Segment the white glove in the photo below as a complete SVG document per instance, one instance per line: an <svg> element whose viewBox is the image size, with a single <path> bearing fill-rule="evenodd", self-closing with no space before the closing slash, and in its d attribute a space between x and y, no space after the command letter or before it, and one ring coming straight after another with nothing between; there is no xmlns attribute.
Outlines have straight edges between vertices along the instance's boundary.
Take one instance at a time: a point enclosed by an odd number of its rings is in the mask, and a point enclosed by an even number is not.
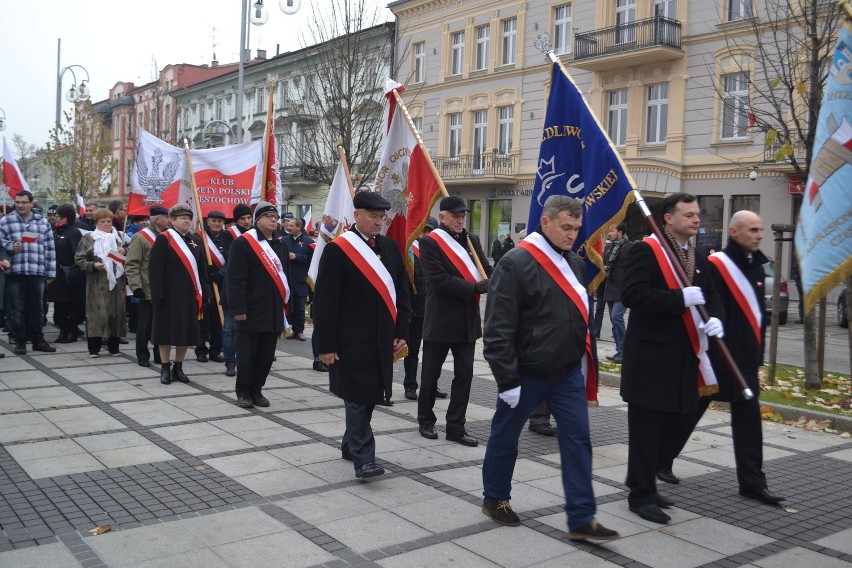
<svg viewBox="0 0 852 568"><path fill-rule="evenodd" d="M707 322L703 323L701 327L709 337L717 337L721 338L724 337L724 332L722 322L718 318L710 317Z"/></svg>
<svg viewBox="0 0 852 568"><path fill-rule="evenodd" d="M514 408L518 405L520 397L521 387L519 386L512 389L502 392L498 393L499 398L501 399L512 408Z"/></svg>
<svg viewBox="0 0 852 568"><path fill-rule="evenodd" d="M703 292L700 287L694 286L682 288L684 303L686 308L694 306L706 304L705 303Z"/></svg>

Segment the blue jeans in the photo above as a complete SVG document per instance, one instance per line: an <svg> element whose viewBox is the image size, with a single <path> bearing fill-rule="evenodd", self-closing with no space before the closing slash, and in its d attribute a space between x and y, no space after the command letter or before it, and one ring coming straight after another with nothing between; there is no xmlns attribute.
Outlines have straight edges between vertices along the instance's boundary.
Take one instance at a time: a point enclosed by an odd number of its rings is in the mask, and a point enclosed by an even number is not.
<svg viewBox="0 0 852 568"><path fill-rule="evenodd" d="M564 508L568 517L569 530L574 531L594 519L596 508L592 484L592 456L588 415L584 378L579 363L557 381L546 381L521 376L521 393L518 405L513 409L498 397L483 465L484 501L511 500L511 481L518 453L518 441L528 417L541 400L546 400L556 424L560 454L563 488L566 499Z"/></svg>
<svg viewBox="0 0 852 568"><path fill-rule="evenodd" d="M228 309L223 308L222 343L222 350L226 365L236 363L235 319Z"/></svg>
<svg viewBox="0 0 852 568"><path fill-rule="evenodd" d="M29 341L36 343L43 340L44 308L43 304L45 285L45 278L41 276L16 275L6 273L5 278L5 308L7 315L7 323L13 343L25 343Z"/></svg>
<svg viewBox="0 0 852 568"><path fill-rule="evenodd" d="M610 320L613 327L613 334L616 347L616 353L621 354L623 353L625 330L624 314L626 309L623 303L619 301L615 302L608 302L610 311Z"/></svg>

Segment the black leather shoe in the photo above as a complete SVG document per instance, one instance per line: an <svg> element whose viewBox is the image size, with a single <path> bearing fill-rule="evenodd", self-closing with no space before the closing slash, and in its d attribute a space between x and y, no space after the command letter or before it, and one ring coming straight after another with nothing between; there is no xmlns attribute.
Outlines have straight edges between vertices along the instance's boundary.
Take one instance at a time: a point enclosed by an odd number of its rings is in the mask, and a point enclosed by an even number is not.
<svg viewBox="0 0 852 568"><path fill-rule="evenodd" d="M49 352L55 352L57 349L48 343L43 339L41 339L33 344L32 351Z"/></svg>
<svg viewBox="0 0 852 568"><path fill-rule="evenodd" d="M196 360L199 362L208 362L208 358L207 355L203 354L197 354L196 356Z"/></svg>
<svg viewBox="0 0 852 568"><path fill-rule="evenodd" d="M254 407L253 401L251 397L240 396L238 399L237 405L241 408L249 409Z"/></svg>
<svg viewBox="0 0 852 568"><path fill-rule="evenodd" d="M353 461L353 458L351 454L348 449L344 448L341 448L341 455L342 459L349 461Z"/></svg>
<svg viewBox="0 0 852 568"><path fill-rule="evenodd" d="M151 365L150 360L146 359L138 359L138 365L141 367L150 367Z"/></svg>
<svg viewBox="0 0 852 568"><path fill-rule="evenodd" d="M657 494L656 497L656 505L661 508L670 508L676 505L674 501L664 496Z"/></svg>
<svg viewBox="0 0 852 568"><path fill-rule="evenodd" d="M747 498L757 500L768 505L777 505L786 499L781 496L771 494L767 488L760 488L758 489L740 489L739 494Z"/></svg>
<svg viewBox="0 0 852 568"><path fill-rule="evenodd" d="M254 406L261 407L269 407L271 402L262 395L253 395L252 398Z"/></svg>
<svg viewBox="0 0 852 568"><path fill-rule="evenodd" d="M171 366L170 362L165 364L161 364L161 369L160 380L162 384L166 385L171 384L172 380L171 379Z"/></svg>
<svg viewBox="0 0 852 568"><path fill-rule="evenodd" d="M435 397L441 399L446 399L448 396L449 395L445 392L436 389Z"/></svg>
<svg viewBox="0 0 852 568"><path fill-rule="evenodd" d="M461 432L460 434L455 434L447 433L445 438L449 441L452 441L468 447L475 447L478 445L478 441L474 438L470 436L465 432Z"/></svg>
<svg viewBox="0 0 852 568"><path fill-rule="evenodd" d="M656 474L657 479L666 483L673 484L680 484L680 479L670 470L659 470Z"/></svg>
<svg viewBox="0 0 852 568"><path fill-rule="evenodd" d="M384 469L371 462L363 465L355 470L356 478L360 479L364 479L379 476L385 473Z"/></svg>
<svg viewBox="0 0 852 568"><path fill-rule="evenodd" d="M27 351L26 343L17 342L15 347L14 352L17 355L24 355L28 352Z"/></svg>
<svg viewBox="0 0 852 568"><path fill-rule="evenodd" d="M389 398L385 398L382 402L379 403L380 405L385 406L392 406L395 404Z"/></svg>
<svg viewBox="0 0 852 568"><path fill-rule="evenodd" d="M556 428L548 423L545 424L529 424L529 430L540 435L545 436L554 436L556 433Z"/></svg>
<svg viewBox="0 0 852 568"><path fill-rule="evenodd" d="M119 344L129 344L129 340L123 337L119 337Z"/></svg>
<svg viewBox="0 0 852 568"><path fill-rule="evenodd" d="M417 393L416 388L406 388L405 391L405 398L408 400L417 400Z"/></svg>
<svg viewBox="0 0 852 568"><path fill-rule="evenodd" d="M313 370L319 372L328 372L328 366L323 363L324 362L318 361L314 361L313 364Z"/></svg>
<svg viewBox="0 0 852 568"><path fill-rule="evenodd" d="M224 357L219 353L217 353L211 352L208 357L209 361L220 363L224 363Z"/></svg>
<svg viewBox="0 0 852 568"><path fill-rule="evenodd" d="M183 383L188 383L191 381L188 377L184 372L182 368L182 363L175 363L172 368L172 374L171 379Z"/></svg>
<svg viewBox="0 0 852 568"><path fill-rule="evenodd" d="M419 429L420 435L425 438L434 440L438 439L438 435L434 427L435 426L420 426Z"/></svg>
<svg viewBox="0 0 852 568"><path fill-rule="evenodd" d="M665 524L672 519L671 517L663 512L657 504L648 504L635 507L629 507L629 510L645 520L661 524Z"/></svg>

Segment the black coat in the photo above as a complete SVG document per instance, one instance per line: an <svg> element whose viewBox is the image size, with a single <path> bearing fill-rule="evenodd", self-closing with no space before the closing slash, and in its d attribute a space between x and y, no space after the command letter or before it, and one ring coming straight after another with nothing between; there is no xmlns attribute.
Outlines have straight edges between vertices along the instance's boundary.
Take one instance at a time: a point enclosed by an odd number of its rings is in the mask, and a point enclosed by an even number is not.
<svg viewBox="0 0 852 568"><path fill-rule="evenodd" d="M621 301L621 294L622 284L627 265L627 261L629 250L634 243L628 241L621 246L616 257L612 262L605 281L605 286L602 290L602 298L608 302L617 302ZM604 259L609 259L609 252L614 245L612 243L607 246L607 252Z"/></svg>
<svg viewBox="0 0 852 568"><path fill-rule="evenodd" d="M290 235L285 233L280 237L286 249L289 253L294 253L295 257L290 263L290 268L292 277L291 284L291 291L298 296L308 296L309 292L309 287L307 283L308 269L312 259L314 249L310 245L316 242L303 232L295 239Z"/></svg>
<svg viewBox="0 0 852 568"><path fill-rule="evenodd" d="M157 235L150 254L149 265L149 279L151 290L151 299L153 306L152 343L156 345L171 345L182 346L197 345L200 339L199 316L194 284L178 255L172 249L166 236L162 233ZM197 234L191 231L183 238L195 260L198 268L204 302L211 299L202 241Z"/></svg>
<svg viewBox="0 0 852 568"><path fill-rule="evenodd" d="M625 338L621 382L621 396L627 402L651 409L669 412L690 413L695 411L698 400L698 362L682 319L684 309L683 294L680 289L669 289L650 245L637 241L629 251L622 289L622 303L631 310ZM703 254L696 250L696 269L692 285L702 287L708 311L712 317L723 318L721 302L709 273L708 262Z"/></svg>
<svg viewBox="0 0 852 568"><path fill-rule="evenodd" d="M474 283L464 279L434 239L426 237L419 240L421 265L428 284L426 300L423 339L427 341L452 344L472 343L482 336L482 327L479 306L479 295L475 293ZM470 255L467 246L467 238L469 235L476 252L488 276L492 273L492 268L483 251L478 237L463 230L458 241ZM453 233L441 224L440 228L452 235Z"/></svg>
<svg viewBox="0 0 852 568"><path fill-rule="evenodd" d="M48 285L47 294L48 301L59 303L85 303L85 296L86 274L77 267L75 261L75 254L83 235L74 223L70 223L54 230L54 238L57 266L55 279ZM71 276L71 282L66 276L66 272L66 268Z"/></svg>
<svg viewBox="0 0 852 568"><path fill-rule="evenodd" d="M407 340L410 315L410 287L407 273L397 243L389 238L377 235L375 249L393 279L396 292L397 319L395 323L378 292L357 267L334 241L325 246L319 266L315 290L313 316L319 353L337 353L340 359L329 367L331 392L346 401L364 404L377 404L383 400L386 392L390 392L393 373L393 341L398 338Z"/></svg>
<svg viewBox="0 0 852 568"><path fill-rule="evenodd" d="M231 315L247 314L247 319L243 321L236 321L236 331L280 333L284 331L284 305L277 286L252 248L246 236L233 241L228 259L227 281L228 307ZM269 239L268 242L281 263L284 274L288 278L288 256L284 245L276 239ZM263 240L263 234L258 232L259 239Z"/></svg>
<svg viewBox="0 0 852 568"><path fill-rule="evenodd" d="M724 307L725 343L731 355L753 393L759 393L758 369L763 364L765 340L759 343L745 315L716 267L710 263L710 271L715 286L719 293ZM753 253L751 262L741 248L734 240L730 240L724 250L740 269L752 285L757 299L759 313L763 314L760 337L764 340L766 327L763 265L769 260L759 251ZM719 385L719 392L713 399L729 402L743 400L742 391L734 379L727 365L716 347L711 347L710 352L711 360Z"/></svg>

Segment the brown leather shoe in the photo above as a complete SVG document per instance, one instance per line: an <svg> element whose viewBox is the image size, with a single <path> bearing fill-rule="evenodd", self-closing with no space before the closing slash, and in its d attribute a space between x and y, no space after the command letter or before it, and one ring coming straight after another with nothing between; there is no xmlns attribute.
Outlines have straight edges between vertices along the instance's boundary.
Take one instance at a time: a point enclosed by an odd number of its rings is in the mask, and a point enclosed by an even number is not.
<svg viewBox="0 0 852 568"><path fill-rule="evenodd" d="M253 404L258 407L269 407L271 402L262 395L253 395L252 398Z"/></svg>
<svg viewBox="0 0 852 568"><path fill-rule="evenodd" d="M246 408L246 409L255 407L252 398L242 396L238 398L237 405L241 408Z"/></svg>

